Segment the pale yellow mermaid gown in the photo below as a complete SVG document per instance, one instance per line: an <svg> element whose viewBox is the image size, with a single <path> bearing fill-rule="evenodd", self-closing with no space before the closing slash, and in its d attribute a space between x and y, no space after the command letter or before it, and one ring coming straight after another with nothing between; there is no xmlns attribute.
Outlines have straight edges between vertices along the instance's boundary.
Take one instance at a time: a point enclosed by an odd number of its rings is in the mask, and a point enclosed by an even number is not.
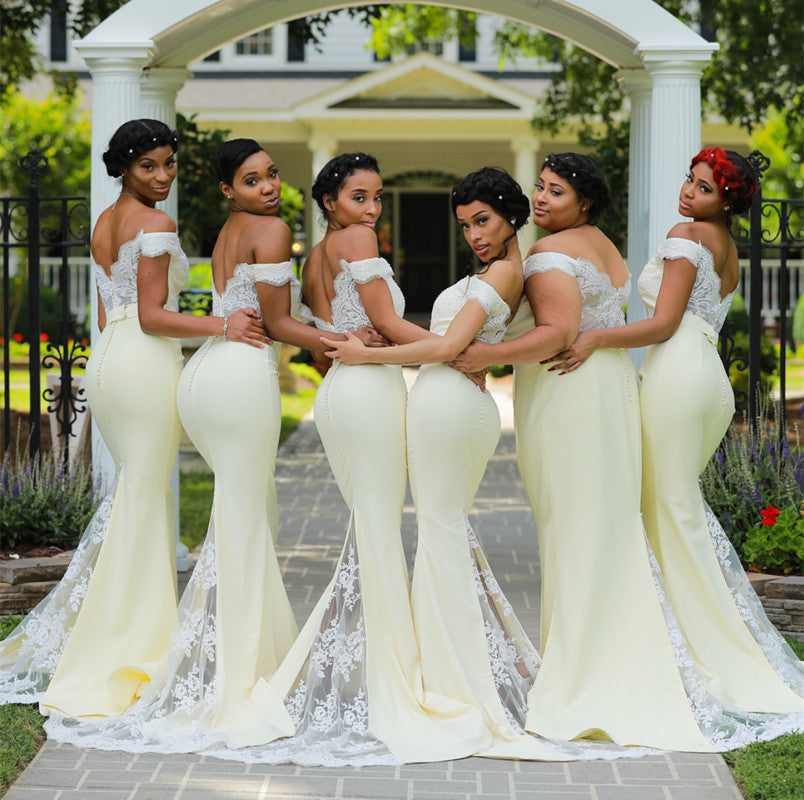
<svg viewBox="0 0 804 800"><path fill-rule="evenodd" d="M490 393L482 391L465 376L442 363L422 366L410 394L407 413L407 449L411 488L418 519L418 540L412 586L412 603L425 692L453 698L478 710L487 732L482 754L499 757L559 760L571 758L523 731L526 697L538 669L539 658L492 573L468 519L474 497L500 435L500 414ZM492 344L502 339L510 313L509 307L489 284L472 275L440 293L433 307L430 331L443 335L458 312L471 300L480 304L489 316L477 337Z"/></svg>
<svg viewBox="0 0 804 800"><path fill-rule="evenodd" d="M440 696L425 697L410 605L409 585L400 532L406 481L405 436L406 390L400 367L380 365L347 366L337 363L330 368L315 397L315 419L331 468L352 515L344 546L333 578L271 683L278 694L284 697L297 731L293 737L253 751L257 760L331 765L393 763L450 759L470 755L482 747L486 739L481 717L473 708ZM379 279L387 282L398 315L404 312L404 300L386 260L376 258L340 264L342 270L335 278L336 295L331 305L333 323L315 320L320 328L343 332L369 324L355 285Z"/></svg>
<svg viewBox="0 0 804 800"><path fill-rule="evenodd" d="M643 514L647 534L663 571L668 597L692 652L708 675L708 690L726 706L756 712L799 712L804 710L804 668L767 619L741 568L730 543L702 496L697 479L728 428L735 410L732 390L716 350L717 338L732 297L720 298L720 280L715 271L711 253L701 245L686 239L672 238L665 241L643 271L639 283L640 294L651 314L660 288L665 259L687 258L698 270L687 310L677 331L668 341L649 347L642 369L641 403L643 438Z"/></svg>
<svg viewBox="0 0 804 800"><path fill-rule="evenodd" d="M178 408L186 431L216 476L213 503L208 532L191 579L181 599L170 637L170 648L140 700L121 718L76 727L66 720L56 728L56 720L48 721L48 735L78 745L139 752L233 751L293 733L294 728L281 700L267 683L298 633L274 549L277 514L273 474L281 420L277 369L279 345L260 348L211 336L185 365L178 387ZM213 291L213 312L216 316L231 315L244 308L258 309L257 282L290 287L293 312L298 305L299 285L290 262L279 264L238 264L220 296Z"/></svg>
<svg viewBox="0 0 804 800"><path fill-rule="evenodd" d="M117 715L126 710L139 694L152 666L166 655L170 629L176 610L175 509L169 482L177 452L180 430L175 394L182 363L179 340L142 333L137 316L137 272L139 257L170 254L167 309L176 310L178 292L187 278L188 265L175 233L141 233L120 247L118 260L111 268L111 281L98 266L95 273L106 313L106 326L94 347L87 367L86 386L91 411L119 471L116 486L101 504L83 536L64 578L0 647L0 699L17 702L40 701L43 707L71 716Z"/></svg>
<svg viewBox="0 0 804 800"><path fill-rule="evenodd" d="M677 750L715 750L701 732L687 695L656 588L639 511L641 461L638 392L635 371L625 350L598 350L577 370L562 376L548 370L549 365L529 364L515 367L514 404L518 465L537 525L542 573L541 624L542 664L528 697L526 729L542 736L561 739L604 738L621 745L641 745ZM590 262L556 253L540 253L525 260L525 275L557 269L577 279L583 302L581 330L624 324L622 308L629 289L614 289L609 278ZM520 335L528 325L519 319L508 335Z"/></svg>

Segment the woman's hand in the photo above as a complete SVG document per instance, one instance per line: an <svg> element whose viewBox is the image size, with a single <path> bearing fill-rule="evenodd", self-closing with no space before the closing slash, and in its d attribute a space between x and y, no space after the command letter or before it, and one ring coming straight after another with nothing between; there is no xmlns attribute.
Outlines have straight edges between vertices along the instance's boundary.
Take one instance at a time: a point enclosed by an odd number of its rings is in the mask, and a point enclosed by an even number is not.
<svg viewBox="0 0 804 800"><path fill-rule="evenodd" d="M349 365L356 365L360 364L371 363L369 356L374 348L366 347L356 335L349 332L345 332L345 340L340 341L329 339L322 335L321 339L322 343L327 346L326 355L336 361Z"/></svg>
<svg viewBox="0 0 804 800"><path fill-rule="evenodd" d="M367 347L383 347L390 346L391 342L381 335L377 330L370 326L363 326L352 333Z"/></svg>
<svg viewBox="0 0 804 800"><path fill-rule="evenodd" d="M490 353L488 344L475 340L464 349L457 358L450 362L450 366L459 371L469 374L474 373L478 373L482 370L486 370L493 362L493 357L489 358Z"/></svg>
<svg viewBox="0 0 804 800"><path fill-rule="evenodd" d="M228 317L226 332L227 340L245 343L257 347L262 347L273 343L267 336L260 314L254 309L248 308L239 310Z"/></svg>
<svg viewBox="0 0 804 800"><path fill-rule="evenodd" d="M560 375L573 371L583 364L598 348L593 331L580 332L569 348L539 363L546 364L556 362L548 371L561 370Z"/></svg>
<svg viewBox="0 0 804 800"><path fill-rule="evenodd" d="M464 375L482 391L486 392L486 377L489 371L487 367L476 372L465 372Z"/></svg>

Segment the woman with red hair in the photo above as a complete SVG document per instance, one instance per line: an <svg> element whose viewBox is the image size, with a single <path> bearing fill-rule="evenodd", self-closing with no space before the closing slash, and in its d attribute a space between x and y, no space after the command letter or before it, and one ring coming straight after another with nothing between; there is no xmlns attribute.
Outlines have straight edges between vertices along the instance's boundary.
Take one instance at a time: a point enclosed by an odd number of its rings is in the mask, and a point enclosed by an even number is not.
<svg viewBox="0 0 804 800"><path fill-rule="evenodd" d="M734 414L734 395L716 349L719 330L725 320L739 277L738 254L729 229L732 215L746 212L758 185L756 173L747 159L718 147L703 150L693 158L679 197L679 212L686 220L675 225L639 277L639 291L650 317L628 325L581 332L570 348L551 359L562 373L574 371L598 348L649 347L642 367L640 397L643 432L643 469L642 512L647 535L663 573L666 595L695 661L703 668L708 690L726 708L757 712L804 712L804 667L768 620L721 527L701 495L698 478L723 437Z"/></svg>

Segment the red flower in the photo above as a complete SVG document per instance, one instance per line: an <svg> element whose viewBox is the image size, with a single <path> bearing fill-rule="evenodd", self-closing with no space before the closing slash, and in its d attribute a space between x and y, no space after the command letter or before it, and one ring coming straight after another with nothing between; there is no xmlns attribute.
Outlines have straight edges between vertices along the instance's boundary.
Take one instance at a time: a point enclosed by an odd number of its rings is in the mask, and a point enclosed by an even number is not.
<svg viewBox="0 0 804 800"><path fill-rule="evenodd" d="M766 508L761 510L762 524L769 526L774 526L780 513L779 509L769 504Z"/></svg>
<svg viewBox="0 0 804 800"><path fill-rule="evenodd" d="M40 342L47 342L49 339L48 334L43 332L39 336Z"/></svg>
<svg viewBox="0 0 804 800"><path fill-rule="evenodd" d="M14 341L18 343L22 343L24 340L23 334L19 333L15 333L12 337Z"/></svg>

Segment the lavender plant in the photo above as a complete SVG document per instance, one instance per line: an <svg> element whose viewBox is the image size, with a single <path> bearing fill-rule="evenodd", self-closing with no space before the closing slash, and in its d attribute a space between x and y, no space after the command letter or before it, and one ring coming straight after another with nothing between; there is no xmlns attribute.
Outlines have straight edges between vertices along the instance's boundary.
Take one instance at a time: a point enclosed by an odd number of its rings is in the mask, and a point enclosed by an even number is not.
<svg viewBox="0 0 804 800"><path fill-rule="evenodd" d="M727 535L746 566L750 561L743 550L747 533L761 521L763 509L770 505L778 509L793 508L799 510L804 500L804 456L797 438L792 446L785 437L779 442L776 425L768 422L760 409L760 418L754 430L749 426L732 426L702 474L700 484L706 501L720 521Z"/></svg>
<svg viewBox="0 0 804 800"><path fill-rule="evenodd" d="M65 469L59 457L53 453L43 453L40 459L32 459L26 447L21 447L18 440L13 458L9 448L0 464L0 548L14 548L22 544L31 546L52 545L67 548L75 546L95 509L99 485L94 481L90 465L78 460L71 471Z"/></svg>

